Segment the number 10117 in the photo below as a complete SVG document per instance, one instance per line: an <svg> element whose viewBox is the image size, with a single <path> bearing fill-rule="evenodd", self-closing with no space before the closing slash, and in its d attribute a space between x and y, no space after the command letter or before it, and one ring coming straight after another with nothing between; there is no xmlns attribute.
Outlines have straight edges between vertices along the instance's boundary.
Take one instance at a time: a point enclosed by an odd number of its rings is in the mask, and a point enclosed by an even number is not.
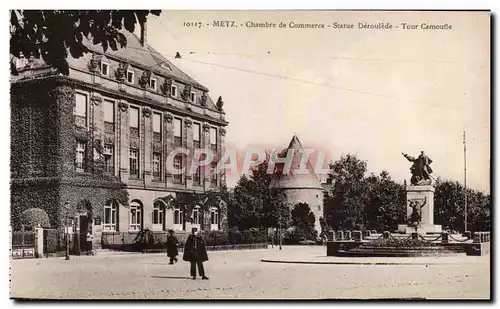
<svg viewBox="0 0 500 309"><path fill-rule="evenodd" d="M183 24L181 24L185 27L189 27L200 28L202 27L202 22L183 22Z"/></svg>

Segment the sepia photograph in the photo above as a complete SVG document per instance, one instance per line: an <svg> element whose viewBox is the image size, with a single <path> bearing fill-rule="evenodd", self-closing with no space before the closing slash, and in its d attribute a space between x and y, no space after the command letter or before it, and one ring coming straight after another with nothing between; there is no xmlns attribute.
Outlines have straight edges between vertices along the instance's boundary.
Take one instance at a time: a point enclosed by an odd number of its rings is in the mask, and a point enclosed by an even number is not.
<svg viewBox="0 0 500 309"><path fill-rule="evenodd" d="M9 10L10 171L9 244L11 300L476 300L492 300L491 76L492 12L485 10L422 11L338 10Z"/></svg>

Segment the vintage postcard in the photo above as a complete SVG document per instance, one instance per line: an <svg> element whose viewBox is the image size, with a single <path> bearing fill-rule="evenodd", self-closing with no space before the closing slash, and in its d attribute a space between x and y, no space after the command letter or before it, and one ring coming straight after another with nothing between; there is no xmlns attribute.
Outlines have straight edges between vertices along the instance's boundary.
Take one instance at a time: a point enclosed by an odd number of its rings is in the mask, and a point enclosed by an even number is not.
<svg viewBox="0 0 500 309"><path fill-rule="evenodd" d="M491 299L490 235L491 227L490 157L491 141L490 87L491 13L487 11L386 11L284 10L264 11L96 10L76 11L15 9L10 11L10 248L11 298L16 299L415 299Z"/></svg>

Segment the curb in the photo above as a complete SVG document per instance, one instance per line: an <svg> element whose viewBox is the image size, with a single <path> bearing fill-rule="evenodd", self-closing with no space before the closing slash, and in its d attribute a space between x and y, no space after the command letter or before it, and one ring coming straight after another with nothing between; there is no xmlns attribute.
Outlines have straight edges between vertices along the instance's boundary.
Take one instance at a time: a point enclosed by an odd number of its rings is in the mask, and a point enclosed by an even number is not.
<svg viewBox="0 0 500 309"><path fill-rule="evenodd" d="M461 265L461 263L435 263L431 262L427 263L421 262L414 263L396 262L344 262L310 261L291 261L275 260L261 259L261 262L268 263L296 264L324 265L365 265L369 266L378 265L432 265Z"/></svg>

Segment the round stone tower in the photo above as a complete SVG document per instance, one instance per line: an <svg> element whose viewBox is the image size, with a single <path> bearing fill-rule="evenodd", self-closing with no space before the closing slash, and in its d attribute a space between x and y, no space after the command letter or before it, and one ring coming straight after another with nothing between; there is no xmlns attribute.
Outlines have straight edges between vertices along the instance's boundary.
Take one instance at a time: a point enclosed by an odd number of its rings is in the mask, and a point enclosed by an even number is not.
<svg viewBox="0 0 500 309"><path fill-rule="evenodd" d="M290 149L294 150L289 171L283 171L284 163L276 163L270 186L272 188L282 190L286 197L286 203L292 207L299 203L307 203L315 217L315 229L320 233L322 229L318 218L323 217L323 199L324 195L322 186L309 160L301 166L302 158L302 152L303 148L297 136L294 135L286 151L283 156L287 154Z"/></svg>

